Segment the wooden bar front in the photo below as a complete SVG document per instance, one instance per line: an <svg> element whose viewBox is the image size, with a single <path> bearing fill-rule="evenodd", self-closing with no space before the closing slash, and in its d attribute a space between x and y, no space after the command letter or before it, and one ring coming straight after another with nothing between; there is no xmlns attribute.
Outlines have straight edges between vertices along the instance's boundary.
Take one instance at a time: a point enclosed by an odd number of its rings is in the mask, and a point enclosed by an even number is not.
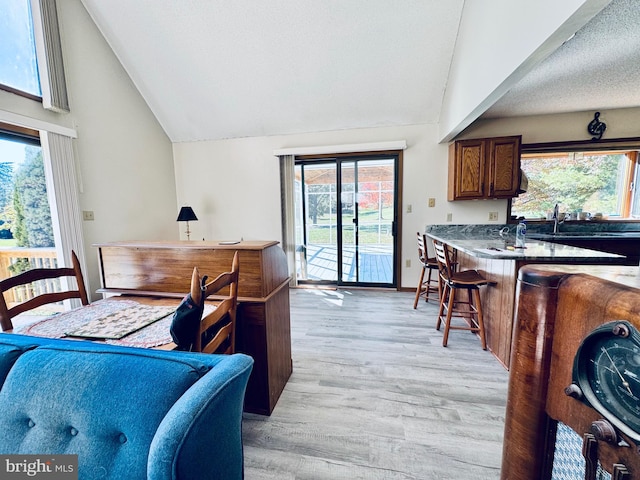
<svg viewBox="0 0 640 480"><path fill-rule="evenodd" d="M214 241L177 241L173 242L124 242L97 244L102 288L97 291L106 294L121 294L174 297L182 298L189 290L193 268L198 267L200 274L215 278L218 274L230 270L234 252L239 251L240 271L238 289L238 307L236 341L236 351L251 355L255 362L247 388L244 411L270 415L292 372L288 272L285 254L276 241L245 241L229 245Z"/></svg>
<svg viewBox="0 0 640 480"><path fill-rule="evenodd" d="M483 310L487 347L506 368L510 370L514 316L516 301L516 281L520 271L524 266L550 262L538 261L527 259L522 260L510 259L480 258L458 250L457 257L460 270L471 269L477 270L491 282L488 286L479 288ZM575 259L572 265L576 266L588 264L592 259ZM602 265L607 263L606 259L597 259L598 264Z"/></svg>

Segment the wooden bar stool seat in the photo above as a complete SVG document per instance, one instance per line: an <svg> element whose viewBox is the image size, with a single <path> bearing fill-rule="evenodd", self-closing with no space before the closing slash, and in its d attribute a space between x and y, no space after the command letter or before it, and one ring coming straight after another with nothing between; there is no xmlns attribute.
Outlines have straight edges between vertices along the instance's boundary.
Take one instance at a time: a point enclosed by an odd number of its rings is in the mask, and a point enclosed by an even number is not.
<svg viewBox="0 0 640 480"><path fill-rule="evenodd" d="M477 333L480 339L483 350L486 350L486 341L479 287L491 283L475 270L454 271L449 249L446 245L434 240L434 244L442 285L441 298L436 327L437 331L444 322L443 346L447 346L450 330L466 330ZM456 291L467 290L467 301L456 297ZM452 317L465 319L464 325L452 325Z"/></svg>
<svg viewBox="0 0 640 480"><path fill-rule="evenodd" d="M440 288L438 275L436 274L435 279L431 274L439 269L437 261L435 257L429 258L428 256L426 235L417 232L418 255L421 266L421 271L415 297L413 308L416 310L420 296L424 298L427 303L430 300L439 302L440 299L439 294ZM425 272L429 272L425 281Z"/></svg>

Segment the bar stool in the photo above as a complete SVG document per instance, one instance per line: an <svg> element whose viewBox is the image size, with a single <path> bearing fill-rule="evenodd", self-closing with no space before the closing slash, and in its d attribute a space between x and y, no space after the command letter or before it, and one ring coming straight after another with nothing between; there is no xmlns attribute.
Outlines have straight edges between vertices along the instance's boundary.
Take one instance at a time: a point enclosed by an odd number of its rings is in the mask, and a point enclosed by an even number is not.
<svg viewBox="0 0 640 480"><path fill-rule="evenodd" d="M436 258L443 287L436 327L438 331L442 322L444 325L443 346L447 347L449 330L466 330L478 333L483 350L486 350L486 341L479 287L491 283L475 270L454 271L448 246L434 239L434 246L436 253ZM451 325L452 316L462 318L466 321L466 326ZM467 290L467 300L456 299L456 290Z"/></svg>
<svg viewBox="0 0 640 480"><path fill-rule="evenodd" d="M424 297L426 302L428 302L430 298L439 302L439 292L440 288L438 278L432 278L432 272L439 269L438 264L435 258L428 258L426 235L417 232L417 236L418 254L421 265L421 271L415 297L413 308L416 309L420 297ZM425 273L428 269L427 279L424 281Z"/></svg>

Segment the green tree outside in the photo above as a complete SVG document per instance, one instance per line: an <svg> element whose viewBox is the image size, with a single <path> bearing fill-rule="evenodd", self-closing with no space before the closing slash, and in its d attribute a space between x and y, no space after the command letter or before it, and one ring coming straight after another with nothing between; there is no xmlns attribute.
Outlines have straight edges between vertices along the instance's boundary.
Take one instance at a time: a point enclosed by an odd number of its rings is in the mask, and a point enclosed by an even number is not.
<svg viewBox="0 0 640 480"><path fill-rule="evenodd" d="M14 217L12 197L13 195L13 168L12 163L6 162L2 162L0 165L0 239L12 239L11 227L12 221Z"/></svg>
<svg viewBox="0 0 640 480"><path fill-rule="evenodd" d="M628 159L625 154L587 155L546 156L523 158L522 167L528 178L528 191L512 201L512 215L528 218L542 218L558 204L563 212L601 212L608 215L617 215L620 211L620 203L617 189L619 177Z"/></svg>
<svg viewBox="0 0 640 480"><path fill-rule="evenodd" d="M26 146L25 151L25 161L20 165L15 173L14 181L13 204L15 215L14 225L12 230L18 246L35 248L42 247L55 247L51 217L46 188L46 182L42 154L39 148Z"/></svg>

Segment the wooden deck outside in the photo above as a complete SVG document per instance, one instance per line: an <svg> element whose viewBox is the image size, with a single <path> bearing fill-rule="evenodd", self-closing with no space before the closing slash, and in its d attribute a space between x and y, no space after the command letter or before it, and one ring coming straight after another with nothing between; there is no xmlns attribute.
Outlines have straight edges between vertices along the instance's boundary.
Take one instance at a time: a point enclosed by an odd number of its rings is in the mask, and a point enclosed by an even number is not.
<svg viewBox="0 0 640 480"><path fill-rule="evenodd" d="M365 283L393 283L393 258L391 245L368 245L360 248L359 281ZM306 259L306 277L298 278L314 281L337 281L337 249L335 245L308 245ZM345 250L343 256L343 262L344 282L356 282L356 272L355 249ZM297 267L300 274L300 258L297 258Z"/></svg>

